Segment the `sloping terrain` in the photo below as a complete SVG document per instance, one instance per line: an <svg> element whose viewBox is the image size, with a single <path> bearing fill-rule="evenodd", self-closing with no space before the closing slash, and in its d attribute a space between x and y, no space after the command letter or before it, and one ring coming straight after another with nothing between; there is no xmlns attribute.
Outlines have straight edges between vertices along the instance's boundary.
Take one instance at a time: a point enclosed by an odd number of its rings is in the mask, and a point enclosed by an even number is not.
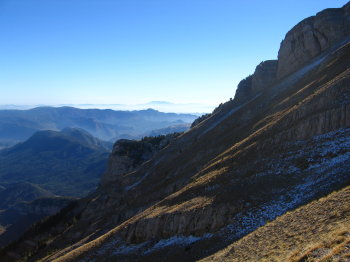
<svg viewBox="0 0 350 262"><path fill-rule="evenodd" d="M211 114L200 119L192 129L175 139L137 169L116 174L110 168L103 178L112 182L103 184L93 194L77 203L77 207L65 213L61 220L57 220L43 233L44 225L37 224L38 231L28 231L20 241L3 250L0 256L5 261L20 257L29 261L149 261L195 261L212 255L272 220L287 212L350 184L350 72L350 18L350 3L339 9L328 9L299 24L290 31L281 45L278 61L266 61L258 65L253 75L246 78L238 86L235 99L220 106ZM25 242L30 239L33 244L29 247ZM311 43L322 41L321 47ZM293 64L292 68L285 67L289 63Z"/></svg>
<svg viewBox="0 0 350 262"><path fill-rule="evenodd" d="M16 182L14 183L1 183L0 194L0 247L4 246L17 238L22 234L34 223L47 216L54 214L71 202L71 198L56 196L52 193L43 189L36 185L26 182Z"/></svg>
<svg viewBox="0 0 350 262"><path fill-rule="evenodd" d="M95 137L104 140L114 142L118 139L123 138L140 138L149 134L152 130L163 129L162 133L158 132L159 135L171 132L164 128L175 126L182 127L187 123L188 125L194 121L197 116L188 114L162 113L152 109L136 111L120 111L92 109L81 109L70 107L61 107L57 108L51 107L40 107L28 110L0 110L0 147L7 147L23 141L27 139L36 132L42 130L48 130L59 131L65 128L80 128L86 130Z"/></svg>
<svg viewBox="0 0 350 262"><path fill-rule="evenodd" d="M36 185L26 182L16 182L14 183L0 183L0 225L1 229L0 234L0 247L5 245L18 238L22 234L32 225L36 222L50 215L55 214L70 203L75 200L68 197L59 197L43 189ZM118 174L133 170L141 164L149 159L158 151L170 143L178 134L170 134L165 136L149 137L145 137L140 141L124 140L120 140L115 144L110 161L110 172L113 172L113 176L109 175L106 179L102 178L101 183L110 183ZM48 133L54 136L69 135L68 139L73 140L91 148L104 152L109 145L105 142L99 140L86 133L86 131L78 129L65 129L59 134L49 131ZM32 144L32 149L44 146L47 147L53 142L40 139ZM67 147L60 140L60 146ZM60 148L54 143L54 148L58 150Z"/></svg>
<svg viewBox="0 0 350 262"><path fill-rule="evenodd" d="M65 207L75 199L66 197L62 197L52 196L48 197L46 196L44 197L39 197L32 201L23 201L21 202L17 201L10 206L5 209L0 209L0 228L3 230L0 230L0 248L10 243L20 237L30 226L44 218L55 214ZM17 185L18 191L22 188Z"/></svg>
<svg viewBox="0 0 350 262"><path fill-rule="evenodd" d="M348 261L350 258L350 210L349 206L350 198L350 186L344 189L333 193L328 196L297 209L286 214L260 228L219 252L201 261L286 261L290 262L313 261Z"/></svg>
<svg viewBox="0 0 350 262"><path fill-rule="evenodd" d="M29 202L39 198L50 197L56 196L52 193L39 187L39 186L26 182L18 182L16 183L0 183L1 187L0 192L0 197L1 201L0 205L0 209L6 209L21 202Z"/></svg>
<svg viewBox="0 0 350 262"><path fill-rule="evenodd" d="M10 148L0 151L0 182L29 182L37 185L53 193L58 195L79 197L85 195L96 188L101 176L105 171L106 166L109 153L109 143L101 141L93 137L84 130L76 129L66 129L61 132L53 131L40 131L36 133L29 139Z"/></svg>

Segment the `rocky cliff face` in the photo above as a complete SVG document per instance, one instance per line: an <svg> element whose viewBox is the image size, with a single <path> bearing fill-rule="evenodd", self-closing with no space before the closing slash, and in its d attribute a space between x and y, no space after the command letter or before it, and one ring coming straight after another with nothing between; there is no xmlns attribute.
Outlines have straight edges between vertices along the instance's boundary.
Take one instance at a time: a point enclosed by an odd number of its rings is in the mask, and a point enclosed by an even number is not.
<svg viewBox="0 0 350 262"><path fill-rule="evenodd" d="M135 140L131 140L123 139L119 140L114 144L112 153L109 158L108 165L108 170L103 176L101 180L101 185L105 186L112 182L116 182L118 181L122 183L123 178L122 175L129 173L133 171L142 164L147 161L151 159L155 154L157 152L162 149L168 145L180 134L175 133L167 135L162 135L155 137L146 137L139 141Z"/></svg>
<svg viewBox="0 0 350 262"><path fill-rule="evenodd" d="M309 62L318 55L330 48L333 45L345 38L350 36L350 5L348 4L341 8L326 9L315 16L305 19L288 32L285 38L282 42L278 55L278 68L277 77L280 79L295 71L297 69Z"/></svg>
<svg viewBox="0 0 350 262"><path fill-rule="evenodd" d="M279 78L280 61L267 61L260 64L252 75L240 83L235 99L220 106L187 132L177 137L170 143L157 152L146 144L138 144L122 141L116 145L110 160L110 167L103 184L94 194L79 203L79 214L65 227L66 221L58 221L54 228L64 227L64 232L47 231L56 238L45 247L30 248L33 260L42 258L46 261L87 261L91 260L102 261L191 261L208 256L280 215L323 195L338 189L349 183L350 153L350 63L350 42L338 43L346 40L346 36L333 41L339 45L330 52L321 50L322 59L316 61L306 60L298 66L291 65L287 77ZM47 240L44 235L31 232L31 240L40 243ZM14 246L5 251L23 254ZM344 18L346 7L337 16ZM135 163L144 162L134 170Z"/></svg>
<svg viewBox="0 0 350 262"><path fill-rule="evenodd" d="M252 98L257 95L274 82L276 78L277 68L277 60L269 60L260 63L256 68L254 74L246 78L239 83L236 93L235 97L235 101L240 104L246 102Z"/></svg>
<svg viewBox="0 0 350 262"><path fill-rule="evenodd" d="M278 60L264 61L256 67L254 74L241 81L238 86L235 97L235 100L239 105L253 98L266 88L270 86L275 82L281 81L285 77L293 73L298 69L304 66L318 56L326 51L330 50L336 45L350 37L350 3L341 8L337 8L327 9L319 13L315 16L307 18L299 23L288 32L281 44L278 54Z"/></svg>

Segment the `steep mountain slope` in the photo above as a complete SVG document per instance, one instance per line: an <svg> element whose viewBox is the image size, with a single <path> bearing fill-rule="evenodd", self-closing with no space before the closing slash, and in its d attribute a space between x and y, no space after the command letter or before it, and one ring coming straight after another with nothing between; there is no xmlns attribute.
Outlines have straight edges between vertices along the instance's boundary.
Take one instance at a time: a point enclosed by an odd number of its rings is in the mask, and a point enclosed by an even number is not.
<svg viewBox="0 0 350 262"><path fill-rule="evenodd" d="M350 257L350 210L349 206L350 196L350 187L347 187L339 192L335 192L326 197L290 212L269 223L243 238L214 255L202 260L203 261L285 261L291 262L312 261L348 261Z"/></svg>
<svg viewBox="0 0 350 262"><path fill-rule="evenodd" d="M0 228L2 228L0 235L0 248L10 243L18 238L31 226L35 223L48 216L54 215L74 200L74 199L66 197L49 196L42 196L44 197L39 197L32 201L21 201L23 202L16 201L10 206L5 209L0 209ZM17 192L22 188L17 184L16 186ZM10 197L8 193L8 199Z"/></svg>
<svg viewBox="0 0 350 262"><path fill-rule="evenodd" d="M80 128L86 130L94 136L100 139L114 142L118 139L123 138L140 138L146 135L153 130L186 123L191 123L197 116L188 114L162 113L152 109L136 111L121 111L90 109L81 109L70 107L61 107L57 108L49 107L40 107L28 110L0 110L0 148L11 145L26 140L37 131L42 130L49 130L58 131L67 128Z"/></svg>
<svg viewBox="0 0 350 262"><path fill-rule="evenodd" d="M49 215L53 215L73 201L73 198L62 197L58 197L34 184L23 182L7 183L0 184L0 197L1 201L0 206L0 225L2 229L0 233L0 247L5 245L18 238L27 229L37 221ZM113 174L102 178L101 183L106 184L118 179L118 174L124 174L126 170L130 171L134 170L144 162L148 160L158 151L163 148L180 134L170 134L165 136L149 137L144 137L141 141L123 140L117 141L109 161L109 169ZM86 146L88 145L92 148L97 148L104 150L104 146L109 146L108 144L93 137L83 130L77 129L66 129L61 132L69 135L69 139L73 139L79 141ZM56 136L62 134L52 134ZM39 146L39 144L34 143L34 145ZM46 146L50 143L45 142Z"/></svg>
<svg viewBox="0 0 350 262"><path fill-rule="evenodd" d="M84 130L76 129L66 129L61 132L51 131L39 131L26 141L11 148L0 151L0 182L8 182L27 181L39 185L43 188L57 195L74 196L76 197L85 195L96 188L101 176L105 171L109 150L108 152L109 143L101 141L93 137Z"/></svg>
<svg viewBox="0 0 350 262"><path fill-rule="evenodd" d="M117 141L113 146L113 150L109 158L108 165L108 172L105 173L101 180L101 185L104 187L111 183L123 183L123 175L135 171L139 167L145 162L151 159L158 152L167 146L172 142L181 134L179 133L172 133L174 134L163 135L152 137L145 137L139 141L122 139ZM141 180L135 180L134 183L139 183Z"/></svg>
<svg viewBox="0 0 350 262"><path fill-rule="evenodd" d="M15 183L1 183L0 196L0 228L2 229L0 233L0 247L10 243L24 233L27 228L32 224L47 216L54 214L69 203L73 199L62 197L58 197L50 192L43 189L36 185L26 182L17 182Z"/></svg>
<svg viewBox="0 0 350 262"><path fill-rule="evenodd" d="M332 28L333 22L329 17L336 17L342 30L321 31L329 39L333 39L327 35L337 31L338 36L330 41L328 47L310 55L296 66L289 69L279 69L290 57L281 55L277 61L267 61L260 64L253 74L239 84L235 99L220 106L211 114L203 118L190 130L177 138L138 168L130 172L114 174L111 169L103 177L111 182L102 184L93 194L79 202L74 210L65 213L64 219L55 222L45 233L27 232L20 242L8 247L1 255L4 261L17 257L32 261L40 259L44 261L190 261L206 258L286 212L349 184L350 151L350 48L348 27L350 3L342 8L326 10L320 13L312 20L322 24L322 28ZM305 39L303 26L298 25L288 33L280 48L290 45L289 52L308 53L308 44L293 45L294 38L289 39L288 35L296 35L296 40ZM29 239L35 243L30 248L24 242ZM64 232L57 229L64 227ZM46 235L51 235L50 242ZM45 246L37 244L45 242Z"/></svg>

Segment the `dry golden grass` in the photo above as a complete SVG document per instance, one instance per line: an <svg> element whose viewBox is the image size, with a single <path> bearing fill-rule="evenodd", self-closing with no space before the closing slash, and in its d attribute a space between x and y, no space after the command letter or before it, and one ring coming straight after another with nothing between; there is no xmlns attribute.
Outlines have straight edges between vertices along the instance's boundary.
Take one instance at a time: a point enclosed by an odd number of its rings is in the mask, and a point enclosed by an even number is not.
<svg viewBox="0 0 350 262"><path fill-rule="evenodd" d="M46 260L58 259L57 261L75 261L80 257L91 254L128 227L148 219L178 213L194 212L203 207L224 204L228 204L235 209L236 194L226 194L222 189L228 188L230 179L236 175L237 167L251 164L257 150L263 148L267 151L265 155L269 154L270 144L264 142L271 137L276 137L293 123L295 130L303 110L310 114L319 114L313 104L322 104L325 111L333 106L333 102L324 104L324 97L338 98L337 94L332 94L335 84L350 75L349 63L350 55L350 45L345 50L345 55L335 56L336 62L331 68L325 68L321 71L306 75L302 80L275 96L269 90L225 119L225 116L232 110L233 102L229 102L210 118L180 137L176 143L169 146L162 151L152 160L146 163L137 171L125 175L125 186L129 186L135 181L141 180L138 185L123 196L128 204L120 207L117 200L107 211L100 209L103 214L102 220L99 213L91 220L91 224L100 225L101 233L90 237L80 239L72 238L74 245L61 248ZM348 190L341 193L347 195L347 200L338 199L336 203L330 203L328 198L315 203L311 207L299 209L282 217L249 235L211 258L218 260L249 261L278 261L302 257L305 252L315 253L330 251L321 244L319 239L327 239L345 225L349 226L348 213L344 209L349 201ZM127 213L131 207L137 210L131 217L114 224L112 215ZM119 199L117 191L114 196L115 185L111 184L107 190L112 198ZM69 234L83 231L81 227L77 226ZM217 185L217 189L207 192L205 188ZM331 249L339 253L337 247L338 243ZM269 100L269 106L260 107ZM101 236L103 230L111 230ZM214 125L221 118L220 125ZM302 139L302 137L293 137L293 139ZM310 135L308 131L304 135Z"/></svg>
<svg viewBox="0 0 350 262"><path fill-rule="evenodd" d="M133 205L144 205L144 201L160 201L129 219L95 240L84 244L73 250L66 250L57 253L58 261L72 261L84 254L91 253L125 228L142 220L180 212L188 212L189 206L194 204L194 209L210 205L213 201L213 196L203 194L203 190L207 185L227 183L228 166L230 170L235 170L235 164L232 160L240 158L244 159L247 151L253 151L259 142L275 132L280 123L316 97L324 97L327 90L332 89L333 84L350 74L350 68L340 73L334 68L334 74L328 71L329 77L320 82L309 84L314 78L304 79L302 84L298 83L289 93L282 96L290 98L281 104L276 101L271 101L275 106L269 111L257 115L250 123L259 123L252 129L250 125L244 126L246 120L239 118L240 111L235 112L235 128L233 137L232 120L233 116L224 120L217 128L207 133L193 143L194 138L201 131L199 127L192 130L177 144L167 148L161 153L169 156L154 167L151 161L143 166L139 171L131 174L137 176L152 171L153 175L146 178L141 188L151 188L153 192L146 192L148 197L143 197L145 193L138 195L135 189L134 193ZM294 252L296 257L302 250L299 251L298 247L311 248L310 239L316 243L319 238L313 236L320 236L321 232L330 232L334 227L328 228L327 224L337 219L338 214L333 214L331 207L317 216L318 221L311 221L315 214L309 209L303 216L299 225L299 216L287 215L289 222L266 235L258 230L253 233L253 237L246 242L242 240L240 247L243 251L239 254L234 248L234 256L227 255L227 260L240 261L281 261L283 256L286 260ZM161 195L164 185L162 177L166 174L174 172L182 175L169 178L166 184L177 183L173 179L179 179L190 175L191 179L179 189L166 196ZM220 196L214 196L214 203L223 202L231 202ZM300 93L300 88L304 83L306 88ZM248 105L254 109L257 105ZM263 228L270 229L270 224ZM260 99L251 103L259 103ZM349 61L344 58L347 66ZM341 65L339 71L345 67ZM295 104L296 100L301 103ZM320 226L315 226L318 222Z"/></svg>
<svg viewBox="0 0 350 262"><path fill-rule="evenodd" d="M290 212L289 212L255 231L221 251L207 258L202 261L283 261L289 262L334 261L349 261L350 257L350 186L340 191L333 193L326 197Z"/></svg>
<svg viewBox="0 0 350 262"><path fill-rule="evenodd" d="M288 261L289 262L315 261L325 262L330 261L348 261L350 254L350 230L348 231L343 231L347 235L345 236L340 232L333 232L328 235L329 239L322 242L323 243L316 244L301 254L297 252L290 257ZM331 234L335 234L335 236Z"/></svg>

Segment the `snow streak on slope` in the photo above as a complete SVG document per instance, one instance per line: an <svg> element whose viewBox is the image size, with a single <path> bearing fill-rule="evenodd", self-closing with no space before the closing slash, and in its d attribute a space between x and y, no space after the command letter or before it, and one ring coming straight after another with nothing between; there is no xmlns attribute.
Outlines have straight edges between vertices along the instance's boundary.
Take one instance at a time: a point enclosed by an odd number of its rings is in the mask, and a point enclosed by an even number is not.
<svg viewBox="0 0 350 262"><path fill-rule="evenodd" d="M299 141L285 144L284 153L275 159L268 158L260 160L260 164L265 165L265 170L254 175L258 179L265 176L293 177L299 181L296 185L291 184L290 187L279 189L272 193L277 197L273 197L268 201L261 205L251 208L249 212L237 213L232 218L231 223L214 234L206 234L200 237L179 235L166 239L152 240L136 244L128 244L124 241L119 236L115 236L101 247L98 252L100 256L107 253L115 256L133 254L146 255L158 250L166 248L170 246L185 246L198 241L205 240L215 237L225 238L227 242L232 242L262 226L268 221L272 220L288 211L308 202L321 194L325 194L337 187L337 185L343 185L345 181L350 180L350 174L346 171L350 169L350 129L342 129L340 130L317 136L307 141Z"/></svg>

